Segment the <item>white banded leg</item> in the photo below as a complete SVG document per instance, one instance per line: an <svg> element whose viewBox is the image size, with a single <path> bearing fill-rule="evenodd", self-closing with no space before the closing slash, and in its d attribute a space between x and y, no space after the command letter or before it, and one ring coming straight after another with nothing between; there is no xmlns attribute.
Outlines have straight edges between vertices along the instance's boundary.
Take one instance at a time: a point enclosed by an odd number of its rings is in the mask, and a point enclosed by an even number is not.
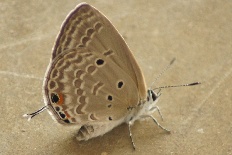
<svg viewBox="0 0 232 155"><path fill-rule="evenodd" d="M133 148L135 151L135 144L132 137L131 126L132 126L132 122L129 121L128 125L129 133L130 138L132 143Z"/></svg>
<svg viewBox="0 0 232 155"><path fill-rule="evenodd" d="M158 127L160 127L162 129L167 132L170 133L171 131L167 129L158 123L158 121L152 115L144 115L142 116L144 119L145 117L150 117L157 124ZM158 108L157 108L158 109ZM159 110L158 111L159 111ZM161 116L162 116L162 115Z"/></svg>

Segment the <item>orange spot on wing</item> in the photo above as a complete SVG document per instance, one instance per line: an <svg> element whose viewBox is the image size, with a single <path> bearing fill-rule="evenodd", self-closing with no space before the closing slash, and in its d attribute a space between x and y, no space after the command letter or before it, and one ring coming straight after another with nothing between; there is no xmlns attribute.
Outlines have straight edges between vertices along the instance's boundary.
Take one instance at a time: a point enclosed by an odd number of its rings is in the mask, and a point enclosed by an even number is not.
<svg viewBox="0 0 232 155"><path fill-rule="evenodd" d="M58 96L59 96L59 100L57 104L60 105L62 105L64 103L64 99L63 94L59 93Z"/></svg>
<svg viewBox="0 0 232 155"><path fill-rule="evenodd" d="M67 118L70 118L70 116L67 111L64 111L65 114Z"/></svg>

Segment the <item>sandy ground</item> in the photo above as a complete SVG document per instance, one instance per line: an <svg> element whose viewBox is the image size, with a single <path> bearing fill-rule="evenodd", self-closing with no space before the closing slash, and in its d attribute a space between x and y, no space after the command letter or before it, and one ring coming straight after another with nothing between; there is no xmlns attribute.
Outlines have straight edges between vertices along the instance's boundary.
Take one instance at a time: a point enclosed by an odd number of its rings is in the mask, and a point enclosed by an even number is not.
<svg viewBox="0 0 232 155"><path fill-rule="evenodd" d="M126 1L120 0L107 2L101 1L87 1L107 16L123 36L133 52L144 73L148 86L170 61L174 56L177 60L171 70L167 71L155 85L161 86L201 81L202 85L191 87L173 88L162 90L162 96L158 103L164 117L163 123L156 112L154 115L162 125L171 130L172 134L167 134L161 130L150 120L135 123L132 129L133 136L136 147L136 152L132 148L126 125L121 125L103 136L84 142L77 142L74 137L75 133L72 128L62 126L53 121L46 111L29 122L21 116L25 113L32 112L44 105L42 98L42 84L45 71L50 59L52 47L61 24L68 13L81 1L71 0L67 3L66 1L55 1L1 0L0 5L0 63L0 94L1 112L0 125L0 154L33 154L37 155L42 154L70 155L79 154L110 154L190 154L232 154L232 49L232 1L213 1L209 0L195 1L175 0L177 1L159 0L141 1L130 0Z"/></svg>

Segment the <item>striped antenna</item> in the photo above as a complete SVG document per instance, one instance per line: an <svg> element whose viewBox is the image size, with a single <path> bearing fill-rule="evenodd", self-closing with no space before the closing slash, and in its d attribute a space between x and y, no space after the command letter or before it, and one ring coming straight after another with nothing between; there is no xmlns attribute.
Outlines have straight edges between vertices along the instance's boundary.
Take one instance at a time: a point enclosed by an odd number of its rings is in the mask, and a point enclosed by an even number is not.
<svg viewBox="0 0 232 155"><path fill-rule="evenodd" d="M185 84L177 85L163 86L155 88L153 90L165 88L178 87L188 86L192 86L202 84L199 82L195 82L193 83Z"/></svg>

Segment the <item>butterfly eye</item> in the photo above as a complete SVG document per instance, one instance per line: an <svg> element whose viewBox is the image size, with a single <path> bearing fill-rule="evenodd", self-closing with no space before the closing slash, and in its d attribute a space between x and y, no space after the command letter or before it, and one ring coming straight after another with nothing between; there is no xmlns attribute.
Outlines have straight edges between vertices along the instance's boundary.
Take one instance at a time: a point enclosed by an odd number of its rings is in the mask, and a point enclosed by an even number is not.
<svg viewBox="0 0 232 155"><path fill-rule="evenodd" d="M61 94L52 93L51 95L51 99L52 103L55 103L60 105L63 104L63 95Z"/></svg>
<svg viewBox="0 0 232 155"><path fill-rule="evenodd" d="M155 101L157 98L157 96L152 90L151 93L153 101Z"/></svg>
<svg viewBox="0 0 232 155"><path fill-rule="evenodd" d="M147 101L150 101L150 98L151 96L153 101L156 99L154 95L155 95L153 91L149 90L147 92Z"/></svg>

